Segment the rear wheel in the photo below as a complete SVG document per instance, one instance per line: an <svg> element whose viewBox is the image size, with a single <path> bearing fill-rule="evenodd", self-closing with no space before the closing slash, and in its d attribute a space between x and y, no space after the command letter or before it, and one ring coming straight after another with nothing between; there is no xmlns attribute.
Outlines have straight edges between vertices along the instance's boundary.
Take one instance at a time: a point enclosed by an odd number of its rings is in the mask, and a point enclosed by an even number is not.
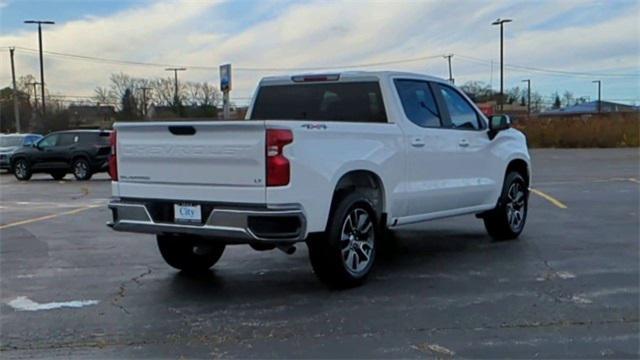
<svg viewBox="0 0 640 360"><path fill-rule="evenodd" d="M484 220L485 227L488 233L496 240L509 240L516 239L523 230L526 220L528 208L528 191L527 184L522 175L516 172L510 172L506 177L498 207L485 215Z"/></svg>
<svg viewBox="0 0 640 360"><path fill-rule="evenodd" d="M212 267L221 257L225 248L225 244L208 243L197 238L188 236L162 235L158 235L157 238L158 247L163 258L169 265L177 269L189 272L200 272L205 271Z"/></svg>
<svg viewBox="0 0 640 360"><path fill-rule="evenodd" d="M72 166L73 174L76 179L81 181L88 180L92 177L92 173L89 162L85 158L81 158L74 161Z"/></svg>
<svg viewBox="0 0 640 360"><path fill-rule="evenodd" d="M360 285L364 281L374 265L379 232L377 216L371 201L364 195L356 192L348 195L338 202L332 213L327 230L324 234L310 237L307 242L311 264L317 277L329 286L339 288L346 288Z"/></svg>
<svg viewBox="0 0 640 360"><path fill-rule="evenodd" d="M50 174L53 178L53 179L57 180L61 180L62 179L66 176L66 172L62 171L57 171L55 172L51 172Z"/></svg>
<svg viewBox="0 0 640 360"><path fill-rule="evenodd" d="M31 168L29 162L25 159L17 159L13 164L13 171L14 175L18 180L25 181L29 180L31 178L32 174Z"/></svg>

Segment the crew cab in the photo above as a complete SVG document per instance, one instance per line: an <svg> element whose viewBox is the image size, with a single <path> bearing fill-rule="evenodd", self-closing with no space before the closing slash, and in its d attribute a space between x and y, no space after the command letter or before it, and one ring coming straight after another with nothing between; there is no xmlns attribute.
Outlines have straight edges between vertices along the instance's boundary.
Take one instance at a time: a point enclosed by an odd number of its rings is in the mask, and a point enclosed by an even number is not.
<svg viewBox="0 0 640 360"><path fill-rule="evenodd" d="M334 287L349 287L362 283L371 271L388 231L407 224L471 213L482 219L489 234L497 240L514 239L522 232L526 219L531 170L525 135L511 127L508 116L485 117L465 94L445 80L417 74L396 72L345 72L341 73L268 77L261 80L244 121L158 122L116 123L112 134L110 166L113 198L109 205L114 219L107 224L117 231L155 234L161 254L169 265L185 271L207 270L218 261L227 245L248 244L258 251L278 248L290 254L297 243L306 242L312 267L320 280Z"/></svg>
<svg viewBox="0 0 640 360"><path fill-rule="evenodd" d="M95 173L108 171L108 159L110 152L109 137L111 131L99 130L68 130L51 133L28 146L16 150L11 157L11 168L16 178L22 181L29 180L34 173L49 173L56 181L64 178L67 173L72 173L77 180L89 180Z"/></svg>

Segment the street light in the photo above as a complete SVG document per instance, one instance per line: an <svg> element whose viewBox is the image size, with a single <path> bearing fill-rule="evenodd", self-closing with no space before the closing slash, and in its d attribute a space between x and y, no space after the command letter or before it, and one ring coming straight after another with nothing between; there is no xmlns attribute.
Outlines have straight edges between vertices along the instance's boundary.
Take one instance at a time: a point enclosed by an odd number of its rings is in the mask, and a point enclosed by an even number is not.
<svg viewBox="0 0 640 360"><path fill-rule="evenodd" d="M528 84L527 87L527 104L528 114L530 117L531 113L531 80L529 79L524 79L526 80L522 80L522 82L526 82Z"/></svg>
<svg viewBox="0 0 640 360"><path fill-rule="evenodd" d="M494 21L491 25L500 25L500 108L502 111L503 107L504 88L503 67L503 25L513 21L510 19L502 19L498 18L498 19Z"/></svg>
<svg viewBox="0 0 640 360"><path fill-rule="evenodd" d="M41 84L42 106L42 115L44 116L46 112L45 97L45 88L43 64L43 57L42 34L42 24L51 25L55 24L55 21L28 20L23 22L26 24L38 24L39 51L40 66Z"/></svg>
<svg viewBox="0 0 640 360"><path fill-rule="evenodd" d="M599 114L601 111L601 80L595 80L591 82L593 83L597 83L598 85L598 95L597 110Z"/></svg>

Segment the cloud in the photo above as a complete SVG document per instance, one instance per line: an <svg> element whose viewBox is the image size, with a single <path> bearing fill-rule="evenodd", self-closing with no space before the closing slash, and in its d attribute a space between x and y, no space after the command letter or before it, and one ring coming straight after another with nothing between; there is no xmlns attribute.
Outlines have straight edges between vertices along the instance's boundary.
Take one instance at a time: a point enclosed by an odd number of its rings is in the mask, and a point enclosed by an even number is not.
<svg viewBox="0 0 640 360"><path fill-rule="evenodd" d="M616 4L621 11L611 11L612 5L589 1L493 2L462 1L452 2L421 1L413 2L370 1L318 1L298 3L280 2L258 2L254 8L248 4L190 1L159 2L144 3L108 16L84 18L47 28L45 35L47 50L119 59L164 63L209 66L230 62L236 67L287 68L375 62L449 53L462 54L482 59L498 59L498 28L490 25L495 18L507 15L515 20L506 26L507 63L572 71L638 71L640 29L637 22L640 6L634 2ZM52 90L70 94L91 94L93 87L106 84L109 73L123 71L135 76L157 77L166 75L162 68L107 65L47 58L47 81ZM461 81L479 80L490 81L490 65L454 57L454 76ZM234 96L249 97L259 78L272 72L257 73L236 71L234 75ZM429 61L401 64L392 68L446 76L446 63L443 58ZM0 46L13 45L36 48L35 34L30 29L0 36ZM217 81L217 71L191 70L180 74L183 79ZM22 72L38 73L35 56L20 54L19 59L28 65ZM622 91L639 98L638 88L629 87L627 80ZM552 82L553 78L541 78L539 83ZM612 15L598 17L598 12ZM559 19L568 19L565 24Z"/></svg>

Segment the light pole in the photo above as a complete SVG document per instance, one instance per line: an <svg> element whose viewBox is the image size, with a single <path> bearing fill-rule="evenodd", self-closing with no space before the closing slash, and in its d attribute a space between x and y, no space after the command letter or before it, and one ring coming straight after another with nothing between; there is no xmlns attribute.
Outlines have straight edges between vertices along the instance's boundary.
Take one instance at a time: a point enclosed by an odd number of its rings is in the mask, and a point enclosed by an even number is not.
<svg viewBox="0 0 640 360"><path fill-rule="evenodd" d="M598 85L598 95L597 110L599 114L601 111L601 80L595 80L591 82L593 83L597 83Z"/></svg>
<svg viewBox="0 0 640 360"><path fill-rule="evenodd" d="M503 42L504 44L503 37L504 32L503 29L503 25L513 21L510 19L502 19L498 18L497 20L492 23L492 25L500 25L500 109L503 110L504 94L504 82L503 69L504 65L503 61L504 49Z"/></svg>
<svg viewBox="0 0 640 360"><path fill-rule="evenodd" d="M45 86L43 64L43 57L42 34L42 24L51 25L56 23L52 21L31 20L27 20L23 22L26 24L38 24L39 51L40 66L41 84L42 106L42 113L43 117L46 113L45 96Z"/></svg>
<svg viewBox="0 0 640 360"><path fill-rule="evenodd" d="M454 80L452 76L452 70L451 59L453 56L453 54L451 54L443 56L443 58L448 59L449 78L450 83L453 84L454 84Z"/></svg>
<svg viewBox="0 0 640 360"><path fill-rule="evenodd" d="M178 71L185 71L188 69L184 68L167 68L164 70L169 71L173 71L174 73L174 84L175 88L174 97L175 106L177 107L179 102L179 98L178 93L179 92L178 87Z"/></svg>
<svg viewBox="0 0 640 360"><path fill-rule="evenodd" d="M530 79L526 79L521 81L527 83L527 108L528 114L530 117L531 113L531 81Z"/></svg>

